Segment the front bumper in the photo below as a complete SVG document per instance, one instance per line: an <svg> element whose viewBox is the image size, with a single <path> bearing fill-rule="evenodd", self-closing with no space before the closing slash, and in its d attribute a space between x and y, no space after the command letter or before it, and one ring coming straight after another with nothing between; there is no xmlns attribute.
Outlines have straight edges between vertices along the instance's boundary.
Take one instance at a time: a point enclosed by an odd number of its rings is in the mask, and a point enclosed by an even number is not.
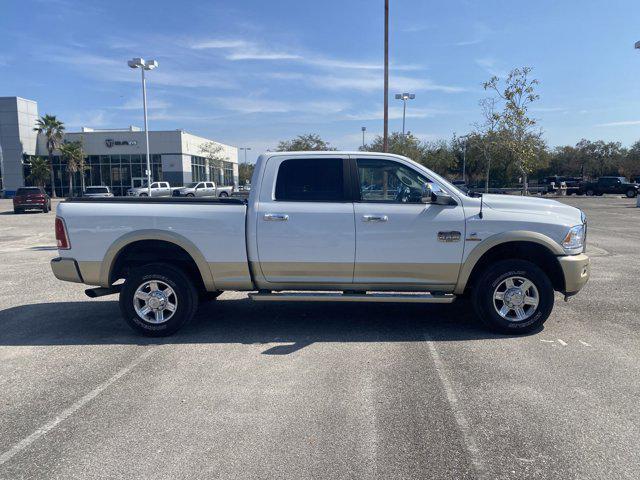
<svg viewBox="0 0 640 480"><path fill-rule="evenodd" d="M80 273L77 262L71 258L63 258L59 257L51 260L51 267L55 277L60 280L78 283L84 283L83 279Z"/></svg>
<svg viewBox="0 0 640 480"><path fill-rule="evenodd" d="M564 293L568 295L573 295L580 291L588 281L590 274L590 260L588 256L584 254L580 254L576 255L570 255L557 257L563 272L565 283L565 289Z"/></svg>

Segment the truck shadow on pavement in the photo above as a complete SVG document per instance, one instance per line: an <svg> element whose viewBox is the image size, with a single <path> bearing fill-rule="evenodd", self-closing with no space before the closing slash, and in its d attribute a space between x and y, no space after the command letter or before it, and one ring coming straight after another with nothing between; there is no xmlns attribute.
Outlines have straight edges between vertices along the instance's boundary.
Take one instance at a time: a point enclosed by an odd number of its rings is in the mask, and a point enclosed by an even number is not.
<svg viewBox="0 0 640 480"><path fill-rule="evenodd" d="M463 341L487 339L507 339L511 336L495 334L483 329L463 305L371 304L319 303L258 303L245 299L220 300L202 304L194 320L171 337L149 338L134 334L121 318L117 301L91 300L76 302L41 303L14 307L0 311L0 346L21 346L127 344L146 345L163 344L212 343L264 344L266 349L261 353L271 355L287 355L319 342L398 342Z"/></svg>

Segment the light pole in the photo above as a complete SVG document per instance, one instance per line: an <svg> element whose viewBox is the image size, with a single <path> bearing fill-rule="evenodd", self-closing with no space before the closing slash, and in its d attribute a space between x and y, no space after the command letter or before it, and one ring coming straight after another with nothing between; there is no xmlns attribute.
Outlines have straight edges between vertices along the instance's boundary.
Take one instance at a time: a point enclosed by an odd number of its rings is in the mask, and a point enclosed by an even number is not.
<svg viewBox="0 0 640 480"><path fill-rule="evenodd" d="M635 49L636 49L640 50L640 41L637 41L635 44ZM640 207L640 195L638 195L636 207Z"/></svg>
<svg viewBox="0 0 640 480"><path fill-rule="evenodd" d="M389 61L388 63L389 53L389 0L385 0L384 23L384 96L383 119L383 152L388 152L388 96L389 74Z"/></svg>
<svg viewBox="0 0 640 480"><path fill-rule="evenodd" d="M143 100L144 122L146 154L146 171L148 195L150 198L151 194L151 169L149 147L148 125L147 118L147 110L146 87L145 70L152 70L158 67L158 62L154 60L150 60L146 61L142 58L134 58L127 62L129 67L134 69L139 68L141 69Z"/></svg>
<svg viewBox="0 0 640 480"><path fill-rule="evenodd" d="M362 126L361 128L362 134L362 144L363 150L365 147L365 138L366 126Z"/></svg>
<svg viewBox="0 0 640 480"><path fill-rule="evenodd" d="M468 141L470 135L466 135L459 137L460 140L464 140L463 155L463 160L462 179L463 181L466 185L466 157Z"/></svg>
<svg viewBox="0 0 640 480"><path fill-rule="evenodd" d="M403 138L405 135L405 126L406 106L407 100L414 99L415 99L415 94L411 93L403 93L401 94L397 94L395 95L395 99L399 100L403 100L403 123L402 130Z"/></svg>

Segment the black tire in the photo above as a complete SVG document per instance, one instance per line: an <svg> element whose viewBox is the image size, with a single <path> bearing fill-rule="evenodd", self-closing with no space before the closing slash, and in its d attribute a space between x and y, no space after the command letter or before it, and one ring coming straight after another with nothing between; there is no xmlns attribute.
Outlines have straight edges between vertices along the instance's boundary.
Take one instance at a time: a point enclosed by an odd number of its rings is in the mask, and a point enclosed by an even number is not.
<svg viewBox="0 0 640 480"><path fill-rule="evenodd" d="M138 196L143 197L148 197L148 194L146 193L142 193Z"/></svg>
<svg viewBox="0 0 640 480"><path fill-rule="evenodd" d="M190 194L186 194L186 197L194 197L194 194L192 193L188 193Z"/></svg>
<svg viewBox="0 0 640 480"><path fill-rule="evenodd" d="M157 263L143 266L132 271L122 287L119 298L120 309L124 319L133 330L145 336L158 337L171 335L192 319L198 307L198 296L192 280L181 270L169 264ZM137 313L134 304L134 297L139 287L148 282L153 280L161 282L172 288L174 294L169 297L176 305L175 310L168 320L161 323L150 322L148 318L144 318Z"/></svg>
<svg viewBox="0 0 640 480"><path fill-rule="evenodd" d="M14 207L14 214L19 214L23 213L23 210L17 207Z"/></svg>
<svg viewBox="0 0 640 480"><path fill-rule="evenodd" d="M592 189L587 189L585 192L586 196L594 196L596 192Z"/></svg>
<svg viewBox="0 0 640 480"><path fill-rule="evenodd" d="M219 197L224 198L228 197L228 193L226 192L221 192L219 196Z"/></svg>
<svg viewBox="0 0 640 480"><path fill-rule="evenodd" d="M472 302L476 313L483 324L492 330L507 334L525 334L539 329L548 318L553 308L554 300L554 289L547 275L533 263L523 260L502 260L488 267L479 276L473 287L472 296ZM538 293L538 303L536 307L525 305L527 317L523 320L510 320L502 317L497 310L498 306L504 306L506 303L494 299L494 294L504 281L510 277L520 277L532 282Z"/></svg>
<svg viewBox="0 0 640 480"><path fill-rule="evenodd" d="M44 213L48 213L49 211L49 207L48 203L45 203L42 209L43 214Z"/></svg>
<svg viewBox="0 0 640 480"><path fill-rule="evenodd" d="M628 189L626 193L627 198L632 198L636 197L637 193L638 192L634 189Z"/></svg>

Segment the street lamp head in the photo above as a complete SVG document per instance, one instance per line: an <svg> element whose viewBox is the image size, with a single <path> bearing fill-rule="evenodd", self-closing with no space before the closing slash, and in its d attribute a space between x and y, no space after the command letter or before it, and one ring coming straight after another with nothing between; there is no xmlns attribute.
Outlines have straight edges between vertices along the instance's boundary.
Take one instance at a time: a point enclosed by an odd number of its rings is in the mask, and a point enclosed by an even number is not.
<svg viewBox="0 0 640 480"><path fill-rule="evenodd" d="M362 126L361 128L362 132L365 132L366 130L366 126Z"/></svg>
<svg viewBox="0 0 640 480"><path fill-rule="evenodd" d="M150 60L146 62L146 65L144 65L145 70L152 70L158 67L158 62L155 60Z"/></svg>
<svg viewBox="0 0 640 480"><path fill-rule="evenodd" d="M395 99L402 100L406 100L404 101L411 99L415 99L415 94L411 93L404 93L400 94L395 94Z"/></svg>
<svg viewBox="0 0 640 480"><path fill-rule="evenodd" d="M639 41L635 43L635 47L636 49L640 49L640 41Z"/></svg>
<svg viewBox="0 0 640 480"><path fill-rule="evenodd" d="M130 60L127 63L129 67L134 69L137 68L141 68L145 67L146 64L144 59L140 58L134 58Z"/></svg>
<svg viewBox="0 0 640 480"><path fill-rule="evenodd" d="M402 94L395 94L395 99L402 99L402 97L403 99Z"/></svg>

